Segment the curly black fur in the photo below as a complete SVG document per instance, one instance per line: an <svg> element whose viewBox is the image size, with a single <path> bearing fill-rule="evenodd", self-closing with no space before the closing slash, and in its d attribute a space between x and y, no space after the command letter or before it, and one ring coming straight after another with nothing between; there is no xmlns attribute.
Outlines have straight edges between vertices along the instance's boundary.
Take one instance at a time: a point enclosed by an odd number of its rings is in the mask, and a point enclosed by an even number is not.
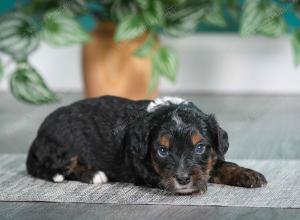
<svg viewBox="0 0 300 220"><path fill-rule="evenodd" d="M153 187L162 187L177 193L179 180L186 174L189 179L186 183L193 181L192 190L187 190L179 184L182 194L197 191L205 191L207 181L236 185L232 180L233 176L238 179L234 174L222 179L219 170L226 169L226 164L224 156L229 147L227 133L220 128L214 116L205 114L191 102L175 103L169 101L159 105L152 111L146 110L152 100L133 101L123 98L108 96L104 97L82 100L65 107L61 107L49 115L41 125L29 151L26 164L28 173L35 177L53 181L54 176L59 174L68 180L76 180L92 184L94 175L99 171L103 171L111 182L130 182L141 185L147 185ZM170 142L168 158L161 158L157 153L161 145L160 141L163 136L167 136ZM195 144L191 140L191 135L197 134L205 146L205 152L198 154L194 153ZM255 186L261 186L267 182L262 178Z"/></svg>

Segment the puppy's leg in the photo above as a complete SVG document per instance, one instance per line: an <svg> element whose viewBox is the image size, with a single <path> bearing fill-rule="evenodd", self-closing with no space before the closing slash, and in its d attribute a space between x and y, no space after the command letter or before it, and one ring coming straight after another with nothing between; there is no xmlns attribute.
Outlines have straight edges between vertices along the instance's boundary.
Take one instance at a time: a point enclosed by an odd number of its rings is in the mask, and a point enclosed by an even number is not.
<svg viewBox="0 0 300 220"><path fill-rule="evenodd" d="M61 148L58 144L46 137L37 137L34 141L32 146L28 154L27 160L26 162L27 172L31 175L35 177L55 182L63 182L65 178L66 171L66 167L68 163L67 154L62 147ZM44 148L38 148L41 144Z"/></svg>
<svg viewBox="0 0 300 220"><path fill-rule="evenodd" d="M217 162L210 173L210 178L209 182L220 184L224 184L229 185L242 187L253 188L260 187L267 184L267 182L264 176L260 173L256 171L246 168L237 165L237 164L229 162L223 161L217 161Z"/></svg>
<svg viewBox="0 0 300 220"><path fill-rule="evenodd" d="M36 160L35 159L31 159L30 162L27 163L27 169L29 174L35 177L36 177L50 181L60 183L58 182L63 182L65 179L64 171L61 169L54 169L47 167L40 163Z"/></svg>
<svg viewBox="0 0 300 220"><path fill-rule="evenodd" d="M87 170L83 171L77 171L70 174L66 177L69 180L74 180L86 183L93 184L103 184L108 182L108 178L104 172L102 171L90 170Z"/></svg>
<svg viewBox="0 0 300 220"><path fill-rule="evenodd" d="M69 180L74 180L86 183L95 184L102 184L108 182L108 178L106 174L102 171L96 169L79 161L79 160L78 156L75 156L70 159L70 164L68 167L68 174L65 178Z"/></svg>

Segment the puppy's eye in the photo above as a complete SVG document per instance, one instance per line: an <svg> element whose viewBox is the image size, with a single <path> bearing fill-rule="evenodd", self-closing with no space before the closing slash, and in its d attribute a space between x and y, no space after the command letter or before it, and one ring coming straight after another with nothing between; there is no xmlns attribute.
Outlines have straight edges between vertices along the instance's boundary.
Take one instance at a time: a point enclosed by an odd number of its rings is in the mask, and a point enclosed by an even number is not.
<svg viewBox="0 0 300 220"><path fill-rule="evenodd" d="M206 148L204 144L199 144L194 148L196 149L194 149L196 154L203 154L204 153Z"/></svg>
<svg viewBox="0 0 300 220"><path fill-rule="evenodd" d="M158 152L158 154L159 156L164 158L164 157L168 156L169 152L168 149L167 149L164 147L160 147L157 152Z"/></svg>

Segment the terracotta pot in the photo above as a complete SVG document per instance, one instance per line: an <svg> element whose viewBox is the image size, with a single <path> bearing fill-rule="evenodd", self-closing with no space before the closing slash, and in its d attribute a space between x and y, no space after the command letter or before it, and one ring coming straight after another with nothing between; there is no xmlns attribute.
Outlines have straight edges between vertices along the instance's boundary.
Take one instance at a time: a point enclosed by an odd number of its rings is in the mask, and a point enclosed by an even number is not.
<svg viewBox="0 0 300 220"><path fill-rule="evenodd" d="M148 87L151 77L151 60L148 58L138 58L133 55L133 51L141 45L145 41L147 34L131 41L116 42L113 38L115 30L115 24L107 22L101 22L91 34L91 38L90 42L84 45L82 53L83 69L83 74L85 85L85 92L87 97L95 97L105 95L114 95L137 100L138 99L153 98L157 96L157 88L151 93L148 92Z"/></svg>

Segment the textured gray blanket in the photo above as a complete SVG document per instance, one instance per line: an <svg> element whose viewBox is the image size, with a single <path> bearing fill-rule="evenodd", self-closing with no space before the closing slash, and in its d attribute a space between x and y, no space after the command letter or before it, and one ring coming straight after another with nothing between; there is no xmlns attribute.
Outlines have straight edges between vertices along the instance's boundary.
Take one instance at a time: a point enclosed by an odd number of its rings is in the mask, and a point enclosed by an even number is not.
<svg viewBox="0 0 300 220"><path fill-rule="evenodd" d="M209 184L207 193L203 195L175 196L161 190L138 187L131 184L112 183L101 185L93 185L70 181L62 183L53 183L33 178L27 175L25 169L25 155L0 155L0 201L37 201L60 202L102 203L131 204L157 204L180 205L206 205L229 206L258 207L300 208L300 160L234 160L240 164L255 169L263 173L266 177L269 183L265 188L250 189L235 187L213 184Z"/></svg>

